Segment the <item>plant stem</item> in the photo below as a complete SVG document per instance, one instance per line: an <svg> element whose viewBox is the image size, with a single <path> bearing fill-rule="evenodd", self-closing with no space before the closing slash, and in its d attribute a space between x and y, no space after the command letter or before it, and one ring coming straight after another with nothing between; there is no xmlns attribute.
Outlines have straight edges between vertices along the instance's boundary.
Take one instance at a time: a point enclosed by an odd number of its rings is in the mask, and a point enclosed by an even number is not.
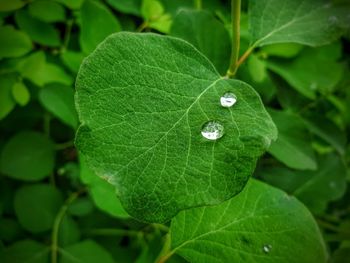
<svg viewBox="0 0 350 263"><path fill-rule="evenodd" d="M136 32L142 32L143 31L149 26L148 21L144 21L136 30Z"/></svg>
<svg viewBox="0 0 350 263"><path fill-rule="evenodd" d="M197 10L201 10L202 8L202 0L194 0L194 5Z"/></svg>
<svg viewBox="0 0 350 263"><path fill-rule="evenodd" d="M85 192L85 189L82 189L78 191L73 193L69 196L65 202L65 203L61 208L55 218L52 232L51 237L51 263L57 263L58 240L58 234L60 225L65 216L67 210L69 206L78 196L84 192Z"/></svg>
<svg viewBox="0 0 350 263"><path fill-rule="evenodd" d="M163 247L156 261L156 263L165 263L174 253L174 251L170 251L171 245L171 237L170 233L169 233L165 235L165 242Z"/></svg>
<svg viewBox="0 0 350 263"><path fill-rule="evenodd" d="M74 145L74 140L70 140L72 141L68 141L63 143L59 143L55 145L55 149L58 150L63 150L67 148L75 146Z"/></svg>
<svg viewBox="0 0 350 263"><path fill-rule="evenodd" d="M237 62L237 68L245 61L252 52L254 50L255 46L254 45L252 46L246 50L244 54L241 56Z"/></svg>
<svg viewBox="0 0 350 263"><path fill-rule="evenodd" d="M241 4L241 0L231 0L231 9L232 31L232 39L231 58L230 65L226 75L226 77L230 78L234 76L236 73L238 66L238 60L240 45L240 20Z"/></svg>

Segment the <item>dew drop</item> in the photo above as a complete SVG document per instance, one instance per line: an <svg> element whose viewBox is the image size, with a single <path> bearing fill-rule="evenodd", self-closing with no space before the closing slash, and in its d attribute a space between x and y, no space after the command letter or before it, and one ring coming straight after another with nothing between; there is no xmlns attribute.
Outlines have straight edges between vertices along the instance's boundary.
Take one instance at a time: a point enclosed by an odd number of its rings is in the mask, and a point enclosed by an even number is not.
<svg viewBox="0 0 350 263"><path fill-rule="evenodd" d="M222 137L224 133L224 127L219 122L215 121L209 121L203 125L201 133L203 137L209 140L216 140Z"/></svg>
<svg viewBox="0 0 350 263"><path fill-rule="evenodd" d="M228 108L233 106L236 103L237 99L236 95L232 93L227 92L229 93L225 93L220 99L221 106L226 107Z"/></svg>
<svg viewBox="0 0 350 263"><path fill-rule="evenodd" d="M272 248L273 247L269 244L265 244L264 246L263 244L263 252L267 254L270 253L270 252Z"/></svg>

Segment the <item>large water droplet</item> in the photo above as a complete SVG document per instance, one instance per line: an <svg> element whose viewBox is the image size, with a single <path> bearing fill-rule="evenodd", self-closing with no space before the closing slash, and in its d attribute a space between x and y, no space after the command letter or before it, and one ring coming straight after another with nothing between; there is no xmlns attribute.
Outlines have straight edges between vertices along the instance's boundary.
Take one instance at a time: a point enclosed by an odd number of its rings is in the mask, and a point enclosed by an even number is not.
<svg viewBox="0 0 350 263"><path fill-rule="evenodd" d="M270 252L272 248L273 247L269 244L265 244L263 247L263 252L267 254L270 253Z"/></svg>
<svg viewBox="0 0 350 263"><path fill-rule="evenodd" d="M215 121L209 121L203 125L201 133L203 137L209 140L216 140L222 137L224 133L224 127L219 122Z"/></svg>
<svg viewBox="0 0 350 263"><path fill-rule="evenodd" d="M220 98L220 100L221 106L226 107L231 107L236 103L237 99L236 95L232 93L228 93L230 92L226 93Z"/></svg>

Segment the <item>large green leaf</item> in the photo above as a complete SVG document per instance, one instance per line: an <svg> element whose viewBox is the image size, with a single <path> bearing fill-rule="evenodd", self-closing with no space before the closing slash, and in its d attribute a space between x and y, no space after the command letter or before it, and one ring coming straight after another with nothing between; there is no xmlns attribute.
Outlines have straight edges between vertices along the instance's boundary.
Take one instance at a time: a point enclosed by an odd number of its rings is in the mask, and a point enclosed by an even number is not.
<svg viewBox="0 0 350 263"><path fill-rule="evenodd" d="M171 35L181 38L191 43L209 59L215 66L218 71L224 76L229 66L231 46L229 35L223 24L214 17L211 13L204 11L200 11L183 9L175 16L171 29Z"/></svg>
<svg viewBox="0 0 350 263"><path fill-rule="evenodd" d="M276 128L264 108L258 95L250 86L240 81L221 78L211 63L191 45L179 39L152 34L118 33L108 38L84 61L78 75L76 86L77 90L76 103L82 125L78 131L76 143L78 148L87 158L87 164L92 167L97 175L107 178L115 185L122 204L131 215L141 220L162 222L167 220L183 209L201 205L216 204L228 199L241 191L255 167L256 160L276 137ZM225 134L218 140L209 140L201 135L202 127L214 120L215 131L221 134L222 126ZM221 107L220 100L226 92L234 93L238 102L231 108Z"/></svg>
<svg viewBox="0 0 350 263"><path fill-rule="evenodd" d="M3 263L22 263L26 262L31 263L49 263L49 247L36 241L32 240L22 240L15 243L8 247L4 250L0 252L0 261Z"/></svg>
<svg viewBox="0 0 350 263"><path fill-rule="evenodd" d="M312 263L316 262L325 263L327 259L327 252L320 232L310 212L296 199L277 189L257 181L251 180L241 194L217 206L197 208L184 211L178 214L171 223L171 251L168 255L176 253L193 263L217 262L274 263Z"/></svg>
<svg viewBox="0 0 350 263"><path fill-rule="evenodd" d="M275 110L269 110L270 113L279 131L278 138L271 146L268 151L271 154L286 165L292 168L297 169L308 169L315 170L317 167L317 165L312 147L311 148L310 138L305 126L301 118L294 114Z"/></svg>
<svg viewBox="0 0 350 263"><path fill-rule="evenodd" d="M83 52L87 54L91 53L101 41L105 39L109 35L113 33L121 30L119 22L113 14L106 6L99 2L91 0L85 0L82 6L80 15L81 21L80 45Z"/></svg>
<svg viewBox="0 0 350 263"><path fill-rule="evenodd" d="M95 263L99 262L108 263L113 263L115 262L109 252L94 241L92 240L85 240L83 241L64 248L62 257L59 263Z"/></svg>
<svg viewBox="0 0 350 263"><path fill-rule="evenodd" d="M74 129L78 127L78 119L76 111L74 105L74 92L72 88L63 85L55 84L51 84L42 89L39 94L39 99L42 105L50 112L54 115L58 117L61 121L70 126Z"/></svg>
<svg viewBox="0 0 350 263"><path fill-rule="evenodd" d="M3 148L0 157L0 171L10 177L21 180L28 181L38 181L48 176L52 172L54 165L54 156L55 154L53 144L50 139L41 134L36 132L29 131L27 132L22 132L17 134L10 139Z"/></svg>
<svg viewBox="0 0 350 263"><path fill-rule="evenodd" d="M281 76L296 90L303 95L311 99L316 99L316 92L323 94L328 94L332 92L343 76L344 70L344 65L338 62L341 55L341 43L335 43L333 44L318 48L312 48L304 49L298 57L291 61L281 60L272 60L268 61L267 66L268 68Z"/></svg>
<svg viewBox="0 0 350 263"><path fill-rule="evenodd" d="M18 190L15 195L14 204L15 211L18 219L21 225L27 230L31 232L36 233L46 231L52 228L55 218L59 210L63 203L63 199L61 193L54 186L46 184L35 184L33 185L28 185L24 186Z"/></svg>
<svg viewBox="0 0 350 263"><path fill-rule="evenodd" d="M0 60L1 58L10 57L18 57L23 55L30 51L32 48L32 44L30 39L27 34L21 31L15 29L11 26L6 25L8 26L1 26L0 29L0 40L1 38L0 47Z"/></svg>
<svg viewBox="0 0 350 263"><path fill-rule="evenodd" d="M348 14L350 10L350 5L336 6L328 0L252 0L249 7L250 29L252 37L253 46L261 46L274 43L284 43L291 42L314 46L324 45L330 43L340 37L345 31L345 27L349 27L350 18Z"/></svg>

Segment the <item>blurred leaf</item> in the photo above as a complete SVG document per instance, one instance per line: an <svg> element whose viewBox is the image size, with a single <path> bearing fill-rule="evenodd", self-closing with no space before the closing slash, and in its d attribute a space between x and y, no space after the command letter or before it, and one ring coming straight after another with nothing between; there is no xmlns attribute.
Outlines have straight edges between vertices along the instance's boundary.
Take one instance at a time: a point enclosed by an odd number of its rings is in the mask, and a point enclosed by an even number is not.
<svg viewBox="0 0 350 263"><path fill-rule="evenodd" d="M72 88L58 84L51 84L47 86L40 90L39 95L39 99L42 105L50 112L55 116L59 118L62 122L70 126L74 129L78 127L78 117L75 109L74 102L74 91Z"/></svg>
<svg viewBox="0 0 350 263"><path fill-rule="evenodd" d="M95 203L98 208L107 213L115 217L122 218L128 218L129 216L124 209L121 204L119 199L116 194L116 190L114 186L107 182L106 180L99 177L86 165L83 157L80 157L80 161L81 171L80 176L82 181L89 186L90 194Z"/></svg>
<svg viewBox="0 0 350 263"><path fill-rule="evenodd" d="M219 21L210 13L206 11L202 11L181 9L175 17L171 29L171 35L181 38L192 44L208 58L214 65L221 75L225 75L228 68L229 67L231 47L229 35L223 24Z"/></svg>
<svg viewBox="0 0 350 263"><path fill-rule="evenodd" d="M41 134L33 131L26 132L21 132L12 137L5 145L2 150L0 160L0 168L1 172L9 177L25 181L38 181L48 176L53 171L55 154L53 144L48 138Z"/></svg>
<svg viewBox="0 0 350 263"><path fill-rule="evenodd" d="M32 240L23 240L17 242L6 248L4 250L2 253L0 251L0 262L5 263L48 263L49 261L49 247L36 241Z"/></svg>
<svg viewBox="0 0 350 263"><path fill-rule="evenodd" d="M154 29L158 30L160 32L168 34L170 31L172 20L171 16L168 14L164 14L160 16L155 20L151 21L149 21L148 27Z"/></svg>
<svg viewBox="0 0 350 263"><path fill-rule="evenodd" d="M14 57L18 57L23 55L29 52L32 48L32 43L28 35L25 33L21 31L17 30L12 26L7 25L5 26L0 26L0 59L5 58Z"/></svg>
<svg viewBox="0 0 350 263"><path fill-rule="evenodd" d="M22 106L23 106L27 105L30 100L30 94L27 88L24 84L23 82L16 82L12 87L12 93L13 97L18 104Z"/></svg>
<svg viewBox="0 0 350 263"><path fill-rule="evenodd" d="M86 197L81 197L77 199L72 203L70 204L68 210L71 215L78 216L85 216L93 211L94 207L94 206L90 199Z"/></svg>
<svg viewBox="0 0 350 263"><path fill-rule="evenodd" d="M348 244L342 246L335 251L332 256L332 263L344 263L348 261L350 257L350 245Z"/></svg>
<svg viewBox="0 0 350 263"><path fill-rule="evenodd" d="M22 7L26 4L26 2L22 0L0 0L0 12L12 11L18 9ZM2 39L1 37L0 39Z"/></svg>
<svg viewBox="0 0 350 263"><path fill-rule="evenodd" d="M73 84L73 77L65 72L63 68L58 65L60 64L47 63L45 53L41 51L33 53L20 61L17 66L17 70L21 73L22 77L28 79L38 86L42 87L47 84L57 82L65 85L69 85Z"/></svg>
<svg viewBox="0 0 350 263"><path fill-rule="evenodd" d="M23 233L22 234L22 229L18 222L16 220L8 218L0 218L0 240L2 240L6 242L12 242L18 239Z"/></svg>
<svg viewBox="0 0 350 263"><path fill-rule="evenodd" d="M15 15L15 19L18 26L29 35L31 39L35 42L45 46L56 47L60 45L60 38L59 33L54 26L41 21L33 17L25 10L18 10Z"/></svg>
<svg viewBox="0 0 350 263"><path fill-rule="evenodd" d="M107 0L107 3L111 5L114 8L119 11L127 14L131 14L139 16L141 15L141 1L143 0L129 0L125 1L115 0Z"/></svg>
<svg viewBox="0 0 350 263"><path fill-rule="evenodd" d="M326 0L261 0L249 2L250 29L254 46L261 46L274 43L290 43L290 42L313 46L319 46L328 44L339 38L345 31L345 27L349 27L350 21L348 14L350 10L350 6L346 5L342 6L337 6Z"/></svg>
<svg viewBox="0 0 350 263"><path fill-rule="evenodd" d="M278 138L274 143L273 141L268 151L272 155L278 160L282 162L289 167L302 170L306 169L315 170L317 166L313 150L311 146L310 137L309 137L305 126L303 122L300 117L294 114L281 111L271 110L269 112L272 118L278 129Z"/></svg>
<svg viewBox="0 0 350 263"><path fill-rule="evenodd" d="M62 195L54 186L46 184L34 184L24 186L17 190L14 201L15 212L20 223L25 229L33 233L37 233L46 231L52 228L56 216L60 208L63 204L63 200Z"/></svg>
<svg viewBox="0 0 350 263"><path fill-rule="evenodd" d="M247 62L248 69L253 80L253 81L257 82L261 82L265 79L267 78L267 74L266 63L265 61L259 59L256 55L253 54L249 56L248 63Z"/></svg>
<svg viewBox="0 0 350 263"><path fill-rule="evenodd" d="M100 262L107 263L115 263L112 257L107 250L106 250L101 246L92 240L84 240L84 241L69 246L64 248L64 253L62 253L62 257L59 263L96 263Z"/></svg>
<svg viewBox="0 0 350 263"><path fill-rule="evenodd" d="M318 227L311 214L297 199L290 197L283 192L279 190L255 180L251 180L239 195L219 205L190 209L180 212L171 222L171 253L177 253L192 263L201 262L283 262L295 263L306 262L327 262L327 251Z"/></svg>
<svg viewBox="0 0 350 263"><path fill-rule="evenodd" d="M341 46L339 42L333 44L315 49L313 48L308 48L303 50L298 57L291 61L277 60L269 60L267 64L268 68L281 76L295 89L303 95L311 99L316 99L316 91L317 91L323 94L328 94L332 92L343 76L344 70L344 66L337 61L341 53Z"/></svg>
<svg viewBox="0 0 350 263"><path fill-rule="evenodd" d="M80 45L82 50L85 54L89 54L95 49L97 45L109 35L116 32L120 31L121 29L119 22L113 14L106 6L99 2L90 0L86 0L81 8L81 24Z"/></svg>
<svg viewBox="0 0 350 263"><path fill-rule="evenodd" d="M78 225L72 218L67 215L65 215L60 225L58 235L58 244L60 247L64 247L79 242L81 235L80 230Z"/></svg>
<svg viewBox="0 0 350 263"><path fill-rule="evenodd" d="M85 0L55 0L55 1L60 3L71 9L79 9L82 5L84 1Z"/></svg>
<svg viewBox="0 0 350 263"><path fill-rule="evenodd" d="M294 43L280 43L278 44L274 44L263 46L261 49L261 51L269 56L273 56L285 58L292 58L298 55L304 47L300 44Z"/></svg>
<svg viewBox="0 0 350 263"><path fill-rule="evenodd" d="M4 118L12 111L16 104L15 100L13 98L12 93L12 89L16 82L16 77L13 75L0 75L0 120Z"/></svg>
<svg viewBox="0 0 350 263"><path fill-rule="evenodd" d="M152 21L156 20L164 14L164 8L161 2L157 0L142 0L141 13L143 17L146 21Z"/></svg>
<svg viewBox="0 0 350 263"><path fill-rule="evenodd" d="M29 11L30 15L44 22L50 23L53 22L61 22L65 20L65 11L64 7L57 3L58 2L43 0L37 0L29 4Z"/></svg>
<svg viewBox="0 0 350 263"><path fill-rule="evenodd" d="M85 55L79 52L72 51L68 51L68 50L63 53L62 52L61 58L63 62L72 72L76 74L78 71L83 60L85 56Z"/></svg>
<svg viewBox="0 0 350 263"><path fill-rule="evenodd" d="M343 155L345 151L347 140L345 132L341 131L334 123L323 116L319 114L313 114L303 118L303 120L307 127L310 131L318 136L335 148L339 153Z"/></svg>

